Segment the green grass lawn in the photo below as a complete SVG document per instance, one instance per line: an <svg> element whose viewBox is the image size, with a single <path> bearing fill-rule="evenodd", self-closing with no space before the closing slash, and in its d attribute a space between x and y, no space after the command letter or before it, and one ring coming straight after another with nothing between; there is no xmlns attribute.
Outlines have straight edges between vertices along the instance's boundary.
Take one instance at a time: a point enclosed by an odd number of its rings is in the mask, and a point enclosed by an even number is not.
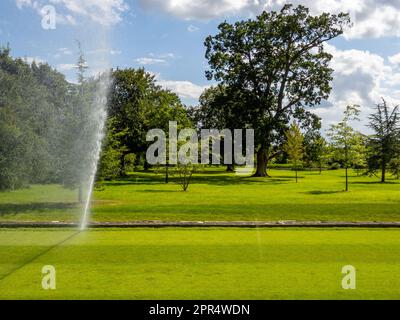
<svg viewBox="0 0 400 320"><path fill-rule="evenodd" d="M94 195L92 219L96 221L126 221L149 220L180 221L274 221L282 220L371 221L400 221L400 183L393 179L382 185L376 177L358 177L352 171L350 179L350 192L344 192L344 171L326 171L320 175L316 172L301 172L299 183L295 184L293 172L274 170L270 172L272 178L259 178L239 177L221 170L213 169L196 175L187 193L182 192L176 183L164 184L162 176L151 173L137 173L123 180L104 183L103 190L97 190ZM0 193L0 221L78 221L81 209L76 202L76 191L67 190L59 186L33 186L29 189Z"/></svg>
<svg viewBox="0 0 400 320"><path fill-rule="evenodd" d="M400 230L336 229L323 230L319 229L165 229L93 230L77 234L59 246L54 246L74 234L73 230L7 230L0 230L0 299L329 299L400 299ZM41 270L44 265L53 265L57 272L57 290L47 292L41 288ZM341 286L342 277L341 270L344 265L353 265L357 270L357 290L343 290Z"/></svg>

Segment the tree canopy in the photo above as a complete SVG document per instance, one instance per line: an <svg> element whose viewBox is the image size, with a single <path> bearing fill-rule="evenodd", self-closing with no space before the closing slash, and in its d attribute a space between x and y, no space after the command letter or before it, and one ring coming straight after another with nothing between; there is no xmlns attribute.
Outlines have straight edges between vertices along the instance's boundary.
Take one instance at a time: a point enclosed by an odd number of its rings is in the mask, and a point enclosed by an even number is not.
<svg viewBox="0 0 400 320"><path fill-rule="evenodd" d="M228 92L235 92L235 100L241 102L242 108L234 115L239 119L245 119L255 131L255 138L258 149L257 156L257 169L256 176L266 176L266 164L273 155L275 146L283 144L282 138L292 118L296 118L300 121L314 116L304 108L316 106L329 97L333 70L329 66L332 56L324 50L324 43L342 34L345 27L350 24L349 15L344 13L337 15L326 13L316 16L311 15L308 8L300 6L285 5L280 12L264 12L253 20L240 21L233 24L225 22L220 25L218 34L207 38L205 42L207 59L210 67L206 74L209 80L214 79L227 88Z"/></svg>
<svg viewBox="0 0 400 320"><path fill-rule="evenodd" d="M368 161L368 169L369 173L374 173L379 170L381 171L381 181L383 184L386 180L386 172L389 164L398 157L400 149L400 119L399 106L395 106L394 108L390 108L385 100L383 99L382 103L376 105L375 112L368 118L370 119L369 126L374 132L368 139L369 154Z"/></svg>
<svg viewBox="0 0 400 320"><path fill-rule="evenodd" d="M283 149L287 154L290 160L292 161L296 175L296 184L298 181L298 163L303 159L304 155L304 138L299 127L295 122L290 127L290 129L285 133L286 139Z"/></svg>

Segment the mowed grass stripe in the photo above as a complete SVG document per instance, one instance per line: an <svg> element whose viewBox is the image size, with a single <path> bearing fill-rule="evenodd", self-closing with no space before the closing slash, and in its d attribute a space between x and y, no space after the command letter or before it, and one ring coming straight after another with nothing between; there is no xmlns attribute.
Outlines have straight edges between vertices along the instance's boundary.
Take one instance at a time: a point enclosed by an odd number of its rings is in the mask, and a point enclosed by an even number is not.
<svg viewBox="0 0 400 320"><path fill-rule="evenodd" d="M55 248L18 271L0 283L0 298L53 299L245 299L279 299L312 298L357 299L361 298L394 299L399 298L400 278L400 231L392 229L378 230L353 229L345 230L281 230L213 229L171 229L97 230L81 233L63 245ZM353 264L357 269L357 290L349 292L341 289L341 268L347 264ZM41 267L46 264L54 265L57 270L57 290L50 292L41 289ZM0 239L13 234L15 243L22 242L26 245L23 231L0 231ZM45 240L45 235L54 236L54 232L40 231L41 241ZM7 250L12 251L14 246L3 246L3 257L7 258Z"/></svg>
<svg viewBox="0 0 400 320"><path fill-rule="evenodd" d="M12 267L7 268L7 266L0 268L2 272L0 275L0 282L3 281L14 273L17 272L41 257L45 255L52 250L57 247L62 245L67 242L74 237L80 232L75 231L66 237L54 243L49 246L43 247L36 246L24 247L26 248L20 246L14 247L1 246L1 250L6 252L11 252L11 256L10 254L9 257L14 255L15 262L11 265ZM19 257L16 260L15 257ZM23 253L21 257L21 252ZM16 248L18 251L17 253ZM10 265L11 264L5 264Z"/></svg>

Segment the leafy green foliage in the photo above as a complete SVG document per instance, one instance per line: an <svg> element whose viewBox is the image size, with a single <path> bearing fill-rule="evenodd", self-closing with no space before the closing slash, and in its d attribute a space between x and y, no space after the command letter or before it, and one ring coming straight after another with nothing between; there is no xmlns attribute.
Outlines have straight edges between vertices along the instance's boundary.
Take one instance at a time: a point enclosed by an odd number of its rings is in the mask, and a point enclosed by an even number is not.
<svg viewBox="0 0 400 320"><path fill-rule="evenodd" d="M369 137L368 142L369 151L368 164L368 173L373 174L380 169L381 173L381 182L386 182L386 172L389 165L397 176L396 162L395 159L398 157L400 149L400 126L399 128L400 121L399 106L395 106L392 110L384 99L383 102L376 106L375 113L370 115L369 119L370 119L369 127L374 131L373 135Z"/></svg>
<svg viewBox="0 0 400 320"><path fill-rule="evenodd" d="M308 167L311 168L315 166L319 168L320 173L322 173L322 170L326 165L331 155L330 152L328 143L325 138L321 136L320 132L311 131L306 133L304 138L305 150L305 160Z"/></svg>
<svg viewBox="0 0 400 320"><path fill-rule="evenodd" d="M304 148L303 144L304 142L304 138L298 125L295 123L291 125L289 130L285 133L286 139L283 149L287 154L289 158L292 162L294 166L294 169L296 173L296 184L298 181L298 167L299 162L303 159L304 155Z"/></svg>
<svg viewBox="0 0 400 320"><path fill-rule="evenodd" d="M241 21L231 24L224 22L219 27L219 33L206 39L205 44L207 49L206 54L210 67L206 74L208 78L218 81L230 92L235 92L235 100L242 105L235 114L236 118L244 121L255 130L255 137L258 148L256 176L266 176L266 163L280 151L284 138L284 134L290 121L294 117L300 121L315 117L306 108L316 106L329 97L333 70L329 66L332 56L324 51L324 43L342 34L344 28L350 24L349 15L343 13L336 15L325 13L319 16L311 16L307 7L299 6L285 5L280 12L264 12L254 20Z"/></svg>
<svg viewBox="0 0 400 320"><path fill-rule="evenodd" d="M102 152L100 160L100 165L98 171L98 181L107 180L112 180L122 176L122 170L126 170L122 166L123 159L126 149L121 143L122 138L127 134L127 131L117 132L116 133L114 125L115 121L112 117L108 122L107 134L105 140L103 144Z"/></svg>
<svg viewBox="0 0 400 320"><path fill-rule="evenodd" d="M0 49L0 178L0 190L21 188L31 183L42 183L56 181L61 163L55 154L59 154L60 146L55 137L59 137L61 119L64 111L68 106L68 86L63 76L46 64L37 65L35 62L30 65L21 59L12 59L9 47Z"/></svg>
<svg viewBox="0 0 400 320"><path fill-rule="evenodd" d="M170 121L177 121L180 127L191 127L191 123L184 107L179 98L176 94L157 86L153 75L148 73L143 69L127 69L123 70L115 70L112 75L113 77L113 84L110 95L109 110L109 117L113 119L110 130L117 136L114 139L118 144L121 151L122 151L121 158L123 158L128 154L134 154L139 158L144 156L149 144L146 140L146 135L149 130L157 128L168 132L169 124ZM121 161L121 174L125 174L124 165L124 161ZM106 168L103 164L101 167Z"/></svg>
<svg viewBox="0 0 400 320"><path fill-rule="evenodd" d="M170 173L171 175L176 177L176 181L177 183L181 188L183 192L187 192L190 184L192 182L193 174L195 174L198 170L199 165L195 165L190 163L188 164L179 164L175 166L174 166L170 169Z"/></svg>
<svg viewBox="0 0 400 320"><path fill-rule="evenodd" d="M363 138L361 134L357 132L351 127L350 122L355 120L359 120L358 117L360 113L360 106L356 105L350 105L346 107L343 118L339 123L331 125L328 134L331 140L331 144L334 155L334 159L341 161L341 162L346 170L346 191L348 191L348 168L356 165L363 161L365 154L365 146L363 142Z"/></svg>

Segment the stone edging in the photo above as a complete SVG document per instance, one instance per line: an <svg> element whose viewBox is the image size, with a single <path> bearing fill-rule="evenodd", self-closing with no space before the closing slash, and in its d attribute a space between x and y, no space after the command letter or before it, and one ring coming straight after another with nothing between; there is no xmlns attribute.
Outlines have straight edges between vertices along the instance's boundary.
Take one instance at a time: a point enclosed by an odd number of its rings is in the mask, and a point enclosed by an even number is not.
<svg viewBox="0 0 400 320"><path fill-rule="evenodd" d="M354 222L332 221L285 221L269 222L233 221L180 221L176 222L154 221L134 221L130 222L94 222L89 224L89 228L152 228L175 227L189 228L193 227L208 228L217 227L225 228L229 227L238 228L242 227L245 228L316 228L400 228L400 222ZM77 228L79 224L55 221L53 222L0 222L0 228Z"/></svg>

